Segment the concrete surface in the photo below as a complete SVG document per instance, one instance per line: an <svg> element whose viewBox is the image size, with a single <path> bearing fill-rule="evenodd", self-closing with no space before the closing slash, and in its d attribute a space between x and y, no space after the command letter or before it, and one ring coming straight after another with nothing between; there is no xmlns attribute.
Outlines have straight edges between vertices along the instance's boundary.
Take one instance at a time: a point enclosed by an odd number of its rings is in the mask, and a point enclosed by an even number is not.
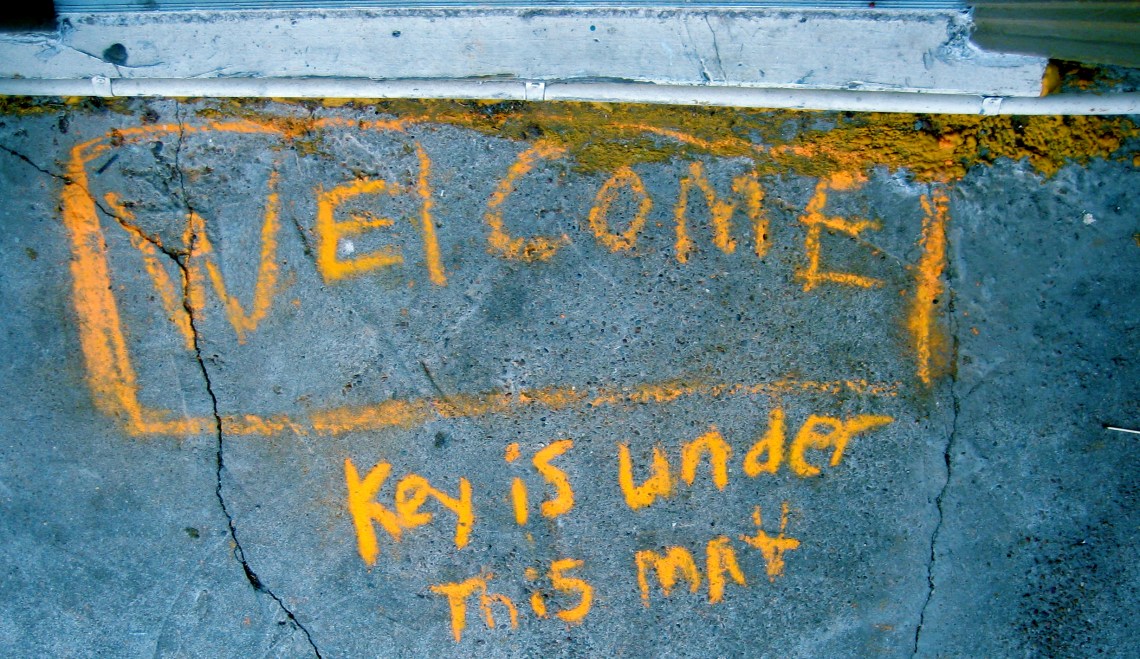
<svg viewBox="0 0 1140 659"><path fill-rule="evenodd" d="M854 7L823 3L824 9L801 3L769 6L695 5L652 6L488 5L448 6L446 1L423 6L299 9L277 1L271 11L164 11L87 12L61 6L57 31L0 33L0 77L10 94L43 94L41 84L82 85L84 90L47 92L59 94L111 94L104 78L154 90L148 83L248 82L246 95L258 95L257 83L295 82L300 87L313 78L343 79L364 84L375 81L586 83L617 82L696 87L918 92L997 96L1037 97L1047 59L983 51L969 41L972 24L969 11L958 2L894 3Z"/></svg>
<svg viewBox="0 0 1140 659"><path fill-rule="evenodd" d="M14 103L0 119L0 182L5 246L0 252L6 367L0 441L0 642L9 656L1128 656L1137 645L1137 437L1103 426L1140 427L1137 350L1140 183L1131 124L1118 118L1063 121L854 116L618 106L437 104L359 105L140 101L123 104ZM1019 145L1028 160L992 157L1002 143ZM678 573L651 568L655 556L678 559ZM712 448L730 452L719 474Z"/></svg>

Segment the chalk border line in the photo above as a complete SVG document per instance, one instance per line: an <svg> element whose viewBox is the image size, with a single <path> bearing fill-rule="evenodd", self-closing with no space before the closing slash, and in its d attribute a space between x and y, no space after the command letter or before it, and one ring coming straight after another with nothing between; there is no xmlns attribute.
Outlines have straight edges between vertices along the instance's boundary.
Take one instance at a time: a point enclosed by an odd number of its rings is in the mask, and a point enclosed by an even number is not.
<svg viewBox="0 0 1140 659"><path fill-rule="evenodd" d="M137 436L197 434L215 430L219 420L212 417L179 417L171 411L147 406L139 401L139 380L133 367L113 289L105 237L88 183L87 165L113 148L159 135L214 132L288 136L287 129L248 120L233 120L191 125L161 124L114 129L103 136L72 147L62 197L62 218L72 243L73 300L89 386L97 409L121 422L127 433ZM405 400L394 399L370 405L318 409L303 416L239 414L221 416L221 431L234 435L270 435L288 431L299 434L335 435L347 432L418 426L434 418L472 417L500 413L516 407L539 406L554 410L569 408L670 402L682 397L694 396L779 395L799 392L840 394L844 390L858 395L897 396L900 383L875 383L856 379L825 382L787 378L761 383L731 383L715 384L675 380L617 388L578 389L574 386ZM765 149L741 139L704 140L676 130L641 124L614 124L616 130L652 133L694 146L715 155ZM320 118L307 125L308 130L336 127L402 132L409 126L433 121L430 117L406 117L389 120L358 121L341 118ZM918 279L919 288L929 288L930 272ZM928 338L933 318L922 318ZM936 263L935 279L941 275L941 263Z"/></svg>

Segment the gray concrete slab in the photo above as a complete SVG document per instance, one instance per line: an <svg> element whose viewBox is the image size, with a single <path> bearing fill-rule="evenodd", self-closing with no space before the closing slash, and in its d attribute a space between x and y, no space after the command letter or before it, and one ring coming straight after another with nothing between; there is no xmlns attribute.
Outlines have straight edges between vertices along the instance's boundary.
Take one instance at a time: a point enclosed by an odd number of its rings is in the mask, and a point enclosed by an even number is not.
<svg viewBox="0 0 1140 659"><path fill-rule="evenodd" d="M0 250L7 362L2 468L4 598L0 634L13 656L423 656L831 656L1126 655L1135 641L1135 439L1103 425L1137 426L1137 237L1133 127L1127 120L836 115L585 105L235 103L211 101L9 105L0 124L5 249Z"/></svg>

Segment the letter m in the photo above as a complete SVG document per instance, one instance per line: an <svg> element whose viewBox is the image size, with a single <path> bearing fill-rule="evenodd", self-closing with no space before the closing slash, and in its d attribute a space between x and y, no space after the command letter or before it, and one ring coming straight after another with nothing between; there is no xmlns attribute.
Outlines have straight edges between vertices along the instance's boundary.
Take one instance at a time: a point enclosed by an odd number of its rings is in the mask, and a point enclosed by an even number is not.
<svg viewBox="0 0 1140 659"><path fill-rule="evenodd" d="M648 573L651 568L655 571L658 581L665 596L668 597L681 576L688 580L690 592L695 593L699 590L701 583L700 573L690 552L682 546L670 546L663 556L651 550L644 550L636 552L637 577L643 603L648 608L650 590L648 580Z"/></svg>

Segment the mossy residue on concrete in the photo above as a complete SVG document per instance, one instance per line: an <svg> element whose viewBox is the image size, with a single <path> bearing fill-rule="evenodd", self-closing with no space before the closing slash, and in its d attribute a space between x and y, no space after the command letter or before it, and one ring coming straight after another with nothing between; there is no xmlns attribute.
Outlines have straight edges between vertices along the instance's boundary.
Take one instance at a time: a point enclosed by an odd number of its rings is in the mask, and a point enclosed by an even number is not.
<svg viewBox="0 0 1140 659"><path fill-rule="evenodd" d="M846 116L832 130L803 132L788 144L776 147L779 157L798 169L817 175L839 170L862 170L875 165L909 170L920 180L949 180L961 178L971 166L990 164L1001 158L1027 161L1038 172L1050 177L1068 162L1084 164L1095 158L1124 158L1127 141L1138 134L1137 126L1127 117L1049 116L993 116L872 114Z"/></svg>
<svg viewBox="0 0 1140 659"><path fill-rule="evenodd" d="M1070 161L1081 165L1095 158L1131 159L1130 139L1140 134L1138 127L1129 117L1055 116L993 116L763 111L722 108L586 103L491 103L435 101L384 101L373 103L352 102L353 106L399 116L423 116L427 121L460 125L497 136L515 139L552 138L567 146L581 171L611 171L622 166L705 153L752 158L762 172L790 171L817 176L840 171L864 171L875 166L909 170L919 180L950 180L962 177L971 166L990 164L1001 158L1026 161L1037 171L1049 177Z"/></svg>
<svg viewBox="0 0 1140 659"><path fill-rule="evenodd" d="M750 158L761 175L789 172L821 177L839 171L862 172L877 166L909 171L917 180L953 180L961 177L973 166L990 164L999 159L1025 160L1037 171L1049 177L1070 161L1081 165L1095 158L1132 160L1136 153L1137 125L1128 117L992 116L770 111L727 108L595 103L545 103L423 100L369 100L204 99L192 106L197 117L214 121L240 119L273 126L301 153L321 155L321 131L315 127L316 118L333 114L352 118L386 116L428 123L460 126L498 137L523 141L550 140L566 148L578 171L611 172L624 166L709 155ZM1 115L21 115L64 110L75 112L112 111L137 114L146 122L146 101L138 99L36 99L11 97L0 99Z"/></svg>

